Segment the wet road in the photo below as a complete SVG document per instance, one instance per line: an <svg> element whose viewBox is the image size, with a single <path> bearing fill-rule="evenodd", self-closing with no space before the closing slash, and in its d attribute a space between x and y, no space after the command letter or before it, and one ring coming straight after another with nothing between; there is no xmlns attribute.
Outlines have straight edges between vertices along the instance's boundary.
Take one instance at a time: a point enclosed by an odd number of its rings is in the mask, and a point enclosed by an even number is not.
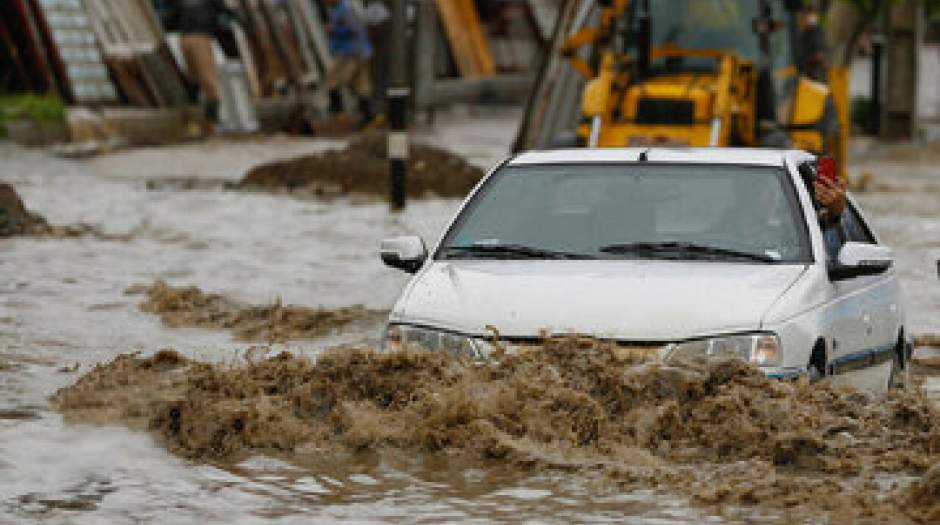
<svg viewBox="0 0 940 525"><path fill-rule="evenodd" d="M911 148L906 146L861 148L850 170L854 176L872 175L872 191L855 195L880 240L894 249L899 273L905 296L908 321L912 333L940 333L940 227L940 172L937 168L940 157L940 146L936 145L919 148Z"/></svg>
<svg viewBox="0 0 940 525"><path fill-rule="evenodd" d="M56 224L92 223L111 233L134 232L131 241L104 241L89 237L73 239L20 239L0 241L0 523L306 523L335 521L397 523L456 521L467 523L491 521L661 523L757 523L765 520L752 514L738 520L695 509L681 498L643 492L624 494L595 486L590 479L518 472L493 466L450 464L427 458L357 457L301 467L258 456L233 466L189 463L165 452L149 435L121 428L66 425L49 407L47 396L93 366L128 351L152 352L169 347L206 360L222 360L249 346L233 341L227 332L163 327L157 317L137 311L138 297L123 294L128 286L163 278L172 284L193 285L251 303L266 303L280 297L285 303L332 307L360 304L377 309L388 309L407 277L382 266L376 254L379 239L392 235L417 233L432 241L460 202L453 200L414 201L402 215L390 216L383 204L305 201L279 196L216 191L147 191L147 180L187 177L233 181L256 162L314 152L337 143L277 137L130 151L85 161L58 160L47 153L0 143L0 181L13 183L28 205ZM881 178L904 172L893 191L864 194L860 199L882 237L896 248L914 331L940 333L940 300L934 260L940 258L940 221L936 203L940 178L927 162L916 166L868 158L858 165ZM501 158L514 130L508 118L483 116L468 124L451 123L430 136L486 167ZM305 354L343 342L374 343L380 326L365 331L285 346Z"/></svg>

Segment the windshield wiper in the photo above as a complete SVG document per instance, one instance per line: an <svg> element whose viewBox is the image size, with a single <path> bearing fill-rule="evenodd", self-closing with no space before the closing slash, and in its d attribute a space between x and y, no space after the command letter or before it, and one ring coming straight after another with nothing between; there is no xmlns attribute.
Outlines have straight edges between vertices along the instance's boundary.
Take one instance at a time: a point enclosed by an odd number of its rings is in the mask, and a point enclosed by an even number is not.
<svg viewBox="0 0 940 525"><path fill-rule="evenodd" d="M685 242L639 242L635 243L613 244L600 247L599 252L622 255L690 255L688 254L730 258L740 258L769 263L775 263L780 261L769 255Z"/></svg>
<svg viewBox="0 0 940 525"><path fill-rule="evenodd" d="M446 259L453 255L474 255L497 258L507 256L514 258L541 259L595 259L593 255L544 249L517 244L476 244L461 246L446 246L443 251Z"/></svg>

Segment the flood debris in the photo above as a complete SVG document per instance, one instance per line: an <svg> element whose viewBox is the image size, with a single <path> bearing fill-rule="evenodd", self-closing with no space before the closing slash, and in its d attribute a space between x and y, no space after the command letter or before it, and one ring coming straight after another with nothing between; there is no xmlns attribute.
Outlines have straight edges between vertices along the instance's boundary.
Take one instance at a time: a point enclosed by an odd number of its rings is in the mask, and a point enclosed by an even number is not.
<svg viewBox="0 0 940 525"><path fill-rule="evenodd" d="M386 153L387 142L385 134L371 131L356 138L343 150L333 150L320 154L266 164L254 168L239 182L233 185L233 189L280 192L319 197L334 197L352 194L363 194L383 197L389 194L390 183ZM432 196L451 197L464 197L484 175L483 171L456 155L438 148L425 145L411 144L408 169L407 194L413 198Z"/></svg>
<svg viewBox="0 0 940 525"><path fill-rule="evenodd" d="M503 356L481 367L438 353L410 351L385 353L349 348L326 351L315 362L286 353L225 364L198 363L169 350L150 357L128 354L99 366L53 396L53 403L69 420L122 423L154 432L173 453L196 460L227 461L262 453L301 460L329 454L364 451L459 456L537 471L557 469L594 474L623 488L649 488L687 495L704 506L760 506L792 519L813 517L814 522L851 523L934 523L940 443L940 412L935 404L915 391L879 397L825 383L809 385L771 380L744 362L730 360L696 361L665 364L617 354L609 343L573 338L548 341L537 351ZM900 479L914 475L919 482L885 489L878 479Z"/></svg>
<svg viewBox="0 0 940 525"><path fill-rule="evenodd" d="M359 305L335 309L318 309L301 306L281 304L280 300L268 305L248 305L219 294L208 294L196 287L172 287L161 279L149 286L140 285L129 287L127 294L146 294L146 299L140 306L140 310L158 315L166 326L175 328L188 327L231 330L238 340L281 344L290 340L309 339L324 336L357 321L376 321L384 318L386 313L367 309Z"/></svg>

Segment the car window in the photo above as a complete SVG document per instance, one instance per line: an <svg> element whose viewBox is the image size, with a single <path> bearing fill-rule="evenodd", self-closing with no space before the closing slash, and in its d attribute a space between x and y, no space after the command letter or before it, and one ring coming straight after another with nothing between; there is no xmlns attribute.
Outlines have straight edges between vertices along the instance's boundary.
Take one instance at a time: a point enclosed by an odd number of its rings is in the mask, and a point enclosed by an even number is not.
<svg viewBox="0 0 940 525"><path fill-rule="evenodd" d="M760 5L757 1L748 2L717 0L658 0L649 3L650 14L653 21L651 38L653 47L674 46L684 49L722 49L733 50L743 58L756 62L761 59L760 40L753 30L753 23L760 14ZM782 68L793 63L792 48L787 43L787 30L773 31L768 36L771 41L770 50L774 69ZM786 8L781 0L772 0L767 2L772 18L786 22ZM682 64L690 67L703 61L694 57L682 57ZM635 14L641 3L633 2Z"/></svg>
<svg viewBox="0 0 940 525"><path fill-rule="evenodd" d="M857 210L850 203L841 217L841 224L844 231L847 242L855 242L871 244L876 244L876 241L867 226L858 214Z"/></svg>
<svg viewBox="0 0 940 525"><path fill-rule="evenodd" d="M853 239L848 235L849 229L846 225L851 222L858 226L859 222L848 217L848 209L852 206L847 206L847 211L840 216L840 221L832 224L827 224L820 222L827 259L835 262L843 245ZM816 178L816 164L812 162L804 162L797 167L801 178L814 203L814 208L817 212L821 207L816 198L813 183ZM857 236L859 232L857 227L853 231Z"/></svg>
<svg viewBox="0 0 940 525"><path fill-rule="evenodd" d="M782 168L757 166L634 164L593 164L505 166L492 176L462 212L442 243L442 250L477 245L518 245L601 257L604 246L635 243L687 243L747 252L783 262L806 262L812 259L804 219L791 181Z"/></svg>

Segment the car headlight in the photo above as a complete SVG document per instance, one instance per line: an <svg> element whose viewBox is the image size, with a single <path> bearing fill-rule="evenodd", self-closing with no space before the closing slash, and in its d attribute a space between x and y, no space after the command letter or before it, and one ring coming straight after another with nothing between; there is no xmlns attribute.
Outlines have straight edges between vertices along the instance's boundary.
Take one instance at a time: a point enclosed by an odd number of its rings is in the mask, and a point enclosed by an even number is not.
<svg viewBox="0 0 940 525"><path fill-rule="evenodd" d="M774 334L746 334L711 338L682 342L672 345L667 355L667 360L695 357L699 356L736 357L760 366L779 366L782 361L782 350L778 337Z"/></svg>
<svg viewBox="0 0 940 525"><path fill-rule="evenodd" d="M454 356L477 360L485 359L485 356L477 340L467 336L439 330L408 325L392 325L387 327L382 349L389 351L396 351L408 348L414 348L432 351L444 351Z"/></svg>

